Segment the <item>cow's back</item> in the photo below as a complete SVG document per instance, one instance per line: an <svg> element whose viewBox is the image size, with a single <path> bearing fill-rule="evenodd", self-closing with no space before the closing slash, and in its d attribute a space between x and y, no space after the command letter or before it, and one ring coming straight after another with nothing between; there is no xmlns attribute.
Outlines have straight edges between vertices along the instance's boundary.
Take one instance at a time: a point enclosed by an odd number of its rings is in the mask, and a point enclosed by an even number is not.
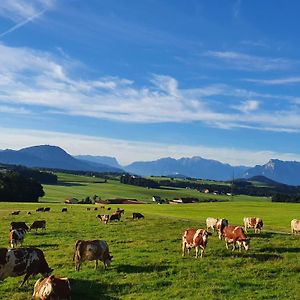
<svg viewBox="0 0 300 300"><path fill-rule="evenodd" d="M242 241L247 239L247 236L246 236L244 231L242 227L238 226L229 225L224 228L223 233L224 237L230 240L233 240Z"/></svg>
<svg viewBox="0 0 300 300"><path fill-rule="evenodd" d="M79 256L81 260L87 260L89 261L98 259L102 259L103 256L105 252L108 252L108 246L106 242L102 240L91 240L89 241L81 241L77 242L76 247L76 251Z"/></svg>
<svg viewBox="0 0 300 300"><path fill-rule="evenodd" d="M185 230L182 237L183 241L189 244L193 244L193 240L197 230L193 228L188 228L190 229Z"/></svg>

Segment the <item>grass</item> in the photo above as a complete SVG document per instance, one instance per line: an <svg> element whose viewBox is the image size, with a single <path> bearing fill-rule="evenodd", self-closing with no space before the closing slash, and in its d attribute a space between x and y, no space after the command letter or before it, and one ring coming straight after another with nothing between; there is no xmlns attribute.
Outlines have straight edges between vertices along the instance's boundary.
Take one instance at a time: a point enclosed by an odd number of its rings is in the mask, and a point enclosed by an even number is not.
<svg viewBox="0 0 300 300"><path fill-rule="evenodd" d="M83 199L88 196L92 197L95 194L101 197L101 199L120 198L134 198L151 204L153 195L161 196L162 199L172 199L182 197L193 197L202 200L216 199L222 201L227 201L232 200L232 197L225 195L216 195L200 193L199 190L191 189L164 187L157 189L148 188L129 185L118 183L120 181L109 179L105 184L101 178L88 177L76 175L59 173L59 185L44 185L45 196L40 200L43 202L62 202L67 198L74 197L78 199ZM249 200L266 201L266 199L256 197L242 196L238 195L233 197L235 201L247 201Z"/></svg>
<svg viewBox="0 0 300 300"><path fill-rule="evenodd" d="M249 299L299 299L300 291L300 241L299 236L290 236L290 219L299 218L299 204L273 203L266 199L235 197L233 202L204 203L179 205L118 205L126 211L121 222L102 224L94 216L102 211L87 211L86 207L94 208L94 205L68 205L68 213L61 213L62 203L56 203L66 198L73 188L74 193L80 193L81 188L85 188L81 195L88 191L96 195L102 186L124 188L116 183L110 182L106 184L87 182L79 179L76 186L63 185L46 187L46 199L53 202L46 205L52 208L49 213L36 213L35 209L44 204L30 204L0 203L0 229L2 233L0 243L0 247L7 247L9 225L11 221L25 221L30 225L34 220L43 219L47 220L47 229L45 233L28 233L23 246L34 246L43 250L46 258L55 275L66 276L71 279L72 293L72 300L127 299ZM216 217L226 217L231 224L241 224L243 216L261 216L266 224L263 233L256 235L251 231L251 249L247 252L231 252L226 249L224 241L220 241L215 234L209 237L208 245L203 259L195 259L193 250L190 257L181 258L181 234L188 227L203 227L207 216ZM72 257L76 239L102 239L106 240L114 257L111 267L105 271L100 263L100 269L94 270L94 262L84 262L80 272L75 272ZM9 278L0 283L0 299L10 299L15 300L30 299L36 277L30 280L28 286L18 288L23 277ZM145 214L145 219L133 221L130 214L135 211ZM9 215L13 209L20 209L22 213L18 216ZM128 189L126 197L135 190ZM110 193L121 194L121 192L111 190ZM26 215L27 211L32 211L32 216ZM114 211L117 205L110 205ZM137 195L143 192L138 188Z"/></svg>

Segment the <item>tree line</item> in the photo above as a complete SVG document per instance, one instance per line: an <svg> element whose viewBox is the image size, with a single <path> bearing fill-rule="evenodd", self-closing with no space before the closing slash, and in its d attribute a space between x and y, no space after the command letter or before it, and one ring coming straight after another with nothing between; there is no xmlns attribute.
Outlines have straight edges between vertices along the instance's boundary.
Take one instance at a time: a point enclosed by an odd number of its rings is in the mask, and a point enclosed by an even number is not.
<svg viewBox="0 0 300 300"><path fill-rule="evenodd" d="M4 173L3 170L0 174L0 202L38 202L39 198L44 196L43 188L41 184L32 178L28 178L16 171L10 170L6 170Z"/></svg>

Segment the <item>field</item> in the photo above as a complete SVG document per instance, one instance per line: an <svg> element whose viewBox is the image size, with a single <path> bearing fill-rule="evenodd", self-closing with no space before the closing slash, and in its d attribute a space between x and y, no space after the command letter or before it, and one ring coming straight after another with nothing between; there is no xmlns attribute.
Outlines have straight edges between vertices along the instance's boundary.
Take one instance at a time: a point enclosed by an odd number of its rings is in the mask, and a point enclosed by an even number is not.
<svg viewBox="0 0 300 300"><path fill-rule="evenodd" d="M299 218L300 208L298 204L288 204L272 203L267 199L234 196L234 201L177 205L159 205L151 204L118 206L125 209L125 214L122 221L105 225L100 223L95 216L102 211L87 211L86 206L94 209L95 205L69 205L67 213L61 213L62 201L67 197L73 196L79 198L96 194L104 198L120 196L147 200L153 194L165 193L164 197L173 197L172 193L185 195L197 192L188 190L168 190L158 191L119 185L113 182L103 183L95 183L90 179L78 177L64 178L65 182L58 186L45 186L46 195L43 200L52 203L28 204L0 203L0 213L1 247L6 247L10 221L25 221L29 224L38 219L45 219L47 223L46 233L28 233L23 246L34 246L43 250L46 258L55 275L66 276L71 279L72 299L88 300L111 299L300 299L300 237L290 235L290 219ZM188 227L203 227L207 216L218 217L226 217L231 224L241 224L243 216L261 216L266 224L263 233L254 235L251 230L251 249L247 252L231 252L226 249L224 241L220 241L215 234L209 237L208 245L203 259L195 259L193 250L190 257L181 257L181 234ZM94 262L85 262L80 272L75 272L72 259L74 244L77 239L105 239L109 245L113 260L111 267L105 272L101 264L98 270L94 270ZM28 286L18 287L23 277L9 278L0 283L0 299L31 299L33 285L38 276L30 279ZM132 221L131 212L142 212L146 219ZM50 213L36 213L35 208L45 205L51 208ZM12 209L21 209L20 216L10 216ZM28 216L26 211L31 211L32 215ZM117 206L111 205L113 211ZM66 182L68 178L72 181Z"/></svg>

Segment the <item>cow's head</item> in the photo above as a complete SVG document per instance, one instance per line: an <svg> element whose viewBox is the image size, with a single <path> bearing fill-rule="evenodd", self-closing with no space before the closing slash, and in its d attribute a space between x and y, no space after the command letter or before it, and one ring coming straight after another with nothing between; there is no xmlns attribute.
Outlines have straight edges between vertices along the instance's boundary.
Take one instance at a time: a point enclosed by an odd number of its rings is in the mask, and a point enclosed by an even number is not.
<svg viewBox="0 0 300 300"><path fill-rule="evenodd" d="M113 256L108 255L107 259L104 261L104 263L105 269L109 267L111 263Z"/></svg>
<svg viewBox="0 0 300 300"><path fill-rule="evenodd" d="M248 238L242 242L242 244L245 250L248 251L250 247L250 238Z"/></svg>

